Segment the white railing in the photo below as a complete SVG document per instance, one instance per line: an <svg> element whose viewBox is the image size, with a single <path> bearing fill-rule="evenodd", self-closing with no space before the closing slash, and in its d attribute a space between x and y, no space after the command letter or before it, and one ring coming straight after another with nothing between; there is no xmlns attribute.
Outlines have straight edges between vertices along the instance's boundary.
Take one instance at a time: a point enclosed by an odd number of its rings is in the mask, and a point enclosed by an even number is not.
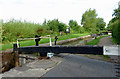
<svg viewBox="0 0 120 79"><path fill-rule="evenodd" d="M49 37L43 37L31 38L18 38L17 41L17 46L19 49L19 40L34 40L39 38L44 39L45 38L49 38L50 40L49 44L50 42L50 46L52 46L51 38L50 35L46 35Z"/></svg>

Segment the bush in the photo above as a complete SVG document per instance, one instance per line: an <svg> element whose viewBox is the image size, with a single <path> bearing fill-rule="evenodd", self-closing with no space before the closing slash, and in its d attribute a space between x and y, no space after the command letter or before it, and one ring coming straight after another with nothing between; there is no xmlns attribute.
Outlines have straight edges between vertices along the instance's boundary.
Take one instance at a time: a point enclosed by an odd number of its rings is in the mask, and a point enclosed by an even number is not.
<svg viewBox="0 0 120 79"><path fill-rule="evenodd" d="M59 35L60 30L61 31L65 32L66 28L65 26L66 26L64 23L60 22L56 19L52 20L49 20L49 21L42 24L42 25L38 23L37 24L35 23L28 22L24 21L24 22L19 20L11 19L10 21L3 23L3 20L2 23L2 42L14 42L18 39L16 38L33 38L36 36L34 35L44 36L49 34L50 35Z"/></svg>
<svg viewBox="0 0 120 79"><path fill-rule="evenodd" d="M112 24L112 36L120 45L120 20L118 20L116 21Z"/></svg>

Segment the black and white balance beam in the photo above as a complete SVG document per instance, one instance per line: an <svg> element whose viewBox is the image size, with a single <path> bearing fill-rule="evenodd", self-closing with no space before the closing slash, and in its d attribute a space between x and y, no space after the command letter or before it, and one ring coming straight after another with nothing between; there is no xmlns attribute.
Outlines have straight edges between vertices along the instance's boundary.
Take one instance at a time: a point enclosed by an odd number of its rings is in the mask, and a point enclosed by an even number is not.
<svg viewBox="0 0 120 79"><path fill-rule="evenodd" d="M22 52L31 54L32 53L37 53L35 52L44 53L68 53L83 54L88 54L103 55L120 55L120 46L119 45L115 46L117 45L111 46L102 46L92 45L78 46L73 46L75 45L71 46L62 45L48 46L36 46L22 47L17 48L17 46L15 43L13 47L13 51L18 51L20 54Z"/></svg>

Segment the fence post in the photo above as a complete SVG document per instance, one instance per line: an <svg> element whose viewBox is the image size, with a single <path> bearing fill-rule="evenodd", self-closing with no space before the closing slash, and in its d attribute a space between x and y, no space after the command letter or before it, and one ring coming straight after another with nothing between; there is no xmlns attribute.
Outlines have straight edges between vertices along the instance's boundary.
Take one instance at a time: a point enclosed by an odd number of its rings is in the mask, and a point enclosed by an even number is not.
<svg viewBox="0 0 120 79"><path fill-rule="evenodd" d="M19 66L19 56L18 51L15 51L15 67Z"/></svg>
<svg viewBox="0 0 120 79"><path fill-rule="evenodd" d="M15 66L16 68L19 64L19 54L17 49L17 47L18 49L17 44L13 44L13 50L15 54Z"/></svg>
<svg viewBox="0 0 120 79"><path fill-rule="evenodd" d="M50 38L50 46L52 46L51 37Z"/></svg>

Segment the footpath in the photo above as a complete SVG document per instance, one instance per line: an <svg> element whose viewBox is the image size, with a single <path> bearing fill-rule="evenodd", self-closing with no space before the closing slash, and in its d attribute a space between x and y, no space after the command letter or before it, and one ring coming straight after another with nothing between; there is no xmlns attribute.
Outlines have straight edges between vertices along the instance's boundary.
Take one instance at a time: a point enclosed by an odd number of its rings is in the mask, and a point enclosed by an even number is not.
<svg viewBox="0 0 120 79"><path fill-rule="evenodd" d="M101 46L108 45L106 46L112 45L116 45L112 42L111 37L112 36L107 36L109 37L105 37L99 40L101 41L97 44L100 46Z"/></svg>
<svg viewBox="0 0 120 79"><path fill-rule="evenodd" d="M111 36L107 36L109 37L105 37L99 40L101 41L97 44L100 46L108 46L115 45L112 41ZM109 55L109 57L117 62L120 60L120 56Z"/></svg>
<svg viewBox="0 0 120 79"><path fill-rule="evenodd" d="M22 65L24 66L19 66L9 70L10 71L8 71L4 73L2 73L2 77L4 78L5 77L41 77L42 76L47 72L53 68L57 65L61 63L61 59L58 57L53 57L50 59L36 60L27 64Z"/></svg>

